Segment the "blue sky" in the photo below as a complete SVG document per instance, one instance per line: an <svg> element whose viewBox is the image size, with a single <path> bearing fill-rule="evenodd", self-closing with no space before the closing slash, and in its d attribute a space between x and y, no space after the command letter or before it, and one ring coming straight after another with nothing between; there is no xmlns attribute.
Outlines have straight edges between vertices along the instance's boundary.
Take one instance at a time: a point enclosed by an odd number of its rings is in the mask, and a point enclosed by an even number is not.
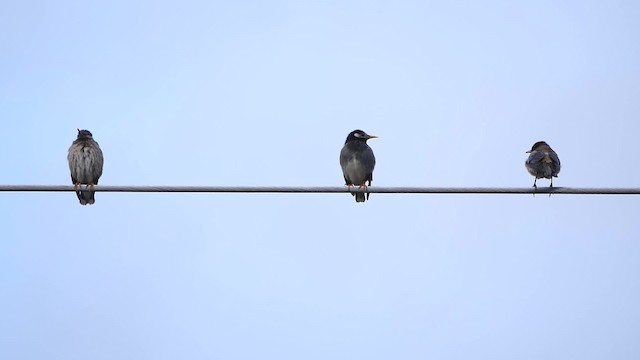
<svg viewBox="0 0 640 360"><path fill-rule="evenodd" d="M344 184L337 157L348 133L358 127L381 138L369 141L377 157L373 186L530 186L534 179L524 170L525 152L537 140L546 140L558 153L564 167L554 185L574 187L636 187L640 182L637 142L640 110L640 4L632 1L451 1L168 2L26 1L0 3L0 114L3 126L0 144L1 184L71 184L65 155L79 127L91 130L106 156L102 185L224 185L335 186ZM640 202L633 196L397 195L375 194L363 205L346 194L177 194L97 193L95 206L81 207L73 193L2 193L0 211L0 359L391 359L635 359L640 351L640 280Z"/></svg>

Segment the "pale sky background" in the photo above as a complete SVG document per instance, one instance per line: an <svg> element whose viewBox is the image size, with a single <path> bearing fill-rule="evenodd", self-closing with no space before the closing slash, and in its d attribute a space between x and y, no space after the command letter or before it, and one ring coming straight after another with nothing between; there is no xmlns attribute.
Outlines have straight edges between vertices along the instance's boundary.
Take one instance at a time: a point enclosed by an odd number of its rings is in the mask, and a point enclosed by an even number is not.
<svg viewBox="0 0 640 360"><path fill-rule="evenodd" d="M79 128L91 130L106 156L102 185L213 185L340 186L344 183L337 158L347 134L358 127L381 138L369 141L377 158L373 186L530 186L534 179L524 170L525 153L535 141L546 140L558 153L564 167L554 185L574 187L640 187L638 136L640 129L640 1L175 1L62 1L6 1L0 4L0 164L3 184L71 184L65 155ZM640 198L631 196L427 195L372 194L369 202L358 204L348 194L173 194L97 193L95 206L80 206L74 193L0 193L0 359L639 359L640 350Z"/></svg>

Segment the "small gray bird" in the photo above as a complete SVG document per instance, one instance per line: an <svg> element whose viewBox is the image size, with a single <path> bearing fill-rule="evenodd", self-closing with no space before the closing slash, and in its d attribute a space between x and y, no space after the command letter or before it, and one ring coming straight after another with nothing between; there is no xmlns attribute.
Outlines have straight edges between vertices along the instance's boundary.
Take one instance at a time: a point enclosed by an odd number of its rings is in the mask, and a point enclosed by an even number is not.
<svg viewBox="0 0 640 360"><path fill-rule="evenodd" d="M557 154L545 141L538 141L532 146L531 150L525 152L530 154L525 163L526 168L531 175L535 177L533 187L537 187L536 182L538 178L543 178L550 179L551 183L550 187L553 187L553 177L557 177L558 174L561 168L561 164Z"/></svg>
<svg viewBox="0 0 640 360"><path fill-rule="evenodd" d="M371 186L372 175L375 165L375 157L373 151L367 144L367 140L378 136L369 135L361 130L354 130L349 134L341 151L340 156L340 163L345 181L346 185L350 187L354 185L357 185L366 191L367 186L366 181ZM365 202L365 194L352 192L352 195L355 196L356 202ZM369 199L369 193L366 193L366 199Z"/></svg>
<svg viewBox="0 0 640 360"><path fill-rule="evenodd" d="M103 170L103 154L97 142L93 139L91 131L78 129L77 139L72 143L67 156L72 181L75 189L79 188L81 184L85 184L91 188L97 184ZM94 195L96 191L76 191L77 196L81 205L94 204L95 200Z"/></svg>

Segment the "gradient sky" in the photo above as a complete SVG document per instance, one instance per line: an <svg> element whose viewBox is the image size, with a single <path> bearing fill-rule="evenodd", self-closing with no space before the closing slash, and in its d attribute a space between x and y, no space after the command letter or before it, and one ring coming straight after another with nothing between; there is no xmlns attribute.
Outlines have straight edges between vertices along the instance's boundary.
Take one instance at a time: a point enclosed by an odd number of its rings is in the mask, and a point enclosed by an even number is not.
<svg viewBox="0 0 640 360"><path fill-rule="evenodd" d="M534 180L524 169L525 153L537 140L546 140L558 153L564 167L554 185L574 187L639 187L637 135L640 131L640 3L636 1L177 1L61 1L6 1L0 4L0 161L3 184L71 184L65 155L79 128L90 129L105 154L103 185L209 185L342 186L343 180L337 157L348 133L358 127L381 138L369 141L378 159L373 186L530 186ZM348 194L189 194L97 193L95 206L80 206L74 193L0 193L0 359L637 359L640 352L640 198L632 196L428 195L372 194L369 202L358 204Z"/></svg>

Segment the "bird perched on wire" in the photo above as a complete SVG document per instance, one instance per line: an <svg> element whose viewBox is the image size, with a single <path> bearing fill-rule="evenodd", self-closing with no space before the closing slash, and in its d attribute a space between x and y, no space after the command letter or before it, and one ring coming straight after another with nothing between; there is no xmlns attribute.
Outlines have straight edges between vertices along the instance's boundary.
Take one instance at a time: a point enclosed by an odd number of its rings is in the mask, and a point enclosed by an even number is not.
<svg viewBox="0 0 640 360"><path fill-rule="evenodd" d="M538 178L543 178L550 179L551 181L550 187L553 187L553 177L557 177L558 174L561 168L561 164L557 154L545 141L538 141L532 146L531 150L525 152L530 154L525 163L526 168L531 175L535 177L533 187L537 188L536 182Z"/></svg>
<svg viewBox="0 0 640 360"><path fill-rule="evenodd" d="M367 140L378 137L366 134L363 130L354 130L349 134L341 151L340 156L340 163L345 181L346 185L350 187L354 185L357 185L366 191L367 187L366 182L371 186L372 175L375 165L375 157L373 152L367 143ZM355 196L356 202L365 202L365 194L360 192L352 192L352 195ZM367 191L366 200L370 197Z"/></svg>
<svg viewBox="0 0 640 360"><path fill-rule="evenodd" d="M91 132L87 130L82 130L78 129L77 139L74 141L69 149L67 157L72 181L78 198L81 205L94 204L95 200L95 191L81 191L77 190L81 184L86 184L88 188L93 188L98 182L103 170L103 154L97 142L94 140Z"/></svg>

